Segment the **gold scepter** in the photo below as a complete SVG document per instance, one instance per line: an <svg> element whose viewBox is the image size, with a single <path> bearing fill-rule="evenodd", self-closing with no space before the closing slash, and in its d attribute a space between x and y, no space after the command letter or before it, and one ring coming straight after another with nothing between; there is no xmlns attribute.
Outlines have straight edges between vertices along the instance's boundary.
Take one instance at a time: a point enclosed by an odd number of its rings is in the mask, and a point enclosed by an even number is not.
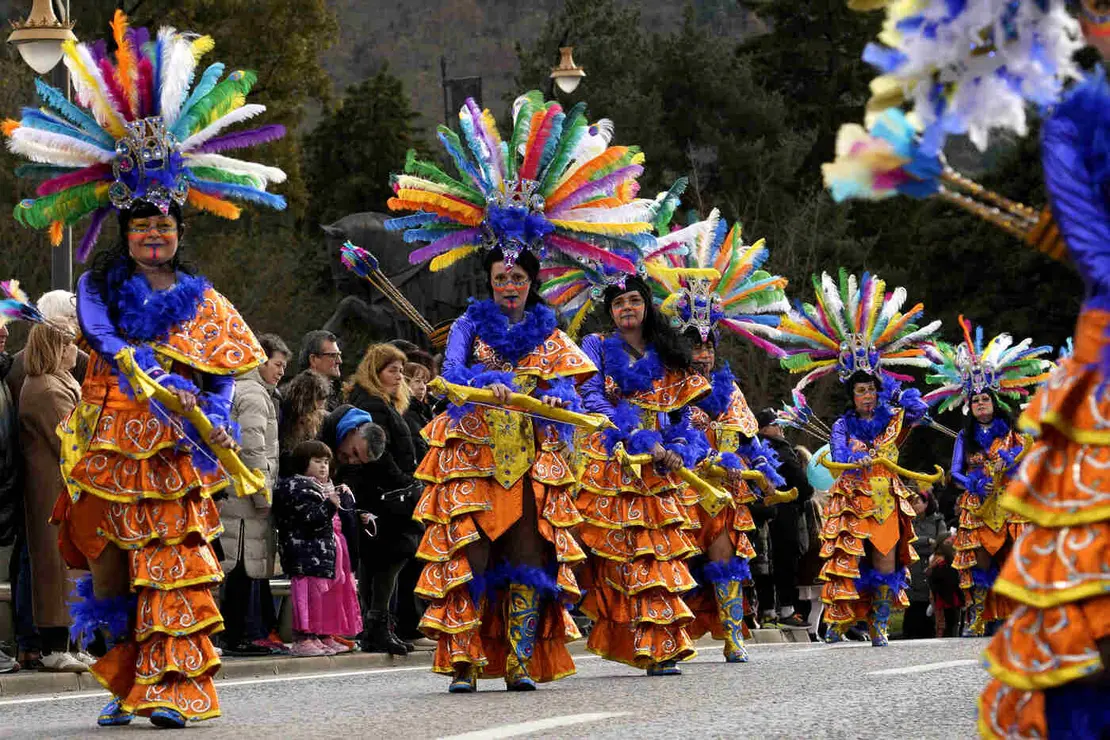
<svg viewBox="0 0 1110 740"><path fill-rule="evenodd" d="M598 414L585 414L547 405L539 399L516 392L510 393L508 403L502 405L488 388L473 388L449 382L438 376L427 384L428 390L437 395L446 397L449 402L455 405L474 403L498 407L508 411L524 412L554 422L565 423L595 431L614 428L613 423L607 418Z"/></svg>
<svg viewBox="0 0 1110 740"><path fill-rule="evenodd" d="M753 481L761 491L772 491L772 493L765 493L762 499L763 504L771 506L791 502L797 499L798 493L796 487L785 491L776 490L761 471L751 469L740 471L740 479L747 481ZM707 477L717 480L726 479L731 471L718 465L710 465L705 472Z"/></svg>
<svg viewBox="0 0 1110 740"><path fill-rule="evenodd" d="M699 494L699 504L711 516L715 516L727 506L734 506L735 504L730 494L707 482L693 471L685 467L680 467L672 470L680 479ZM631 455L624 450L622 445L620 453L623 462L630 465L642 465L653 461L652 455L648 454Z"/></svg>
<svg viewBox="0 0 1110 740"><path fill-rule="evenodd" d="M175 394L155 381L134 362L134 347L127 346L114 357L121 374L126 377L137 399L146 400L153 399L190 422L196 428L202 439L208 439L215 427L198 406L185 410ZM224 468L234 481L237 495L241 497L265 491L265 477L260 471L249 468L242 462L235 449L214 446L210 448Z"/></svg>
<svg viewBox="0 0 1110 740"><path fill-rule="evenodd" d="M931 474L915 472L902 467L888 458L879 456L872 461L876 464L880 464L890 471L912 480L934 484L940 481L944 476L944 470L939 466L935 466L936 473ZM861 469L861 465L850 463L838 463L828 459L828 449L819 456L817 463L834 472L847 472Z"/></svg>

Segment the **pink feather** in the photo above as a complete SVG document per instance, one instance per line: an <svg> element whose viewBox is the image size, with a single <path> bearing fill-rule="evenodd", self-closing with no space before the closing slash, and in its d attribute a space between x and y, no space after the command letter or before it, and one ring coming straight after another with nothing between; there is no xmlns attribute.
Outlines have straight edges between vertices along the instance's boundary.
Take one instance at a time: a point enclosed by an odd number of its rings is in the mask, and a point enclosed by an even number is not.
<svg viewBox="0 0 1110 740"><path fill-rule="evenodd" d="M548 109L535 136L531 138L531 145L526 154L519 174L522 179L535 180L538 168L547 141L550 136L555 116L562 113L562 107L555 102Z"/></svg>
<svg viewBox="0 0 1110 740"><path fill-rule="evenodd" d="M610 268L633 275L636 271L635 265L627 259L590 244L555 233L545 236L545 242L550 246L567 254L595 261Z"/></svg>
<svg viewBox="0 0 1110 740"><path fill-rule="evenodd" d="M127 97L119 83L115 69L108 59L103 58L99 60L99 67L105 82L106 90L113 105L126 121L133 121L135 117Z"/></svg>
<svg viewBox="0 0 1110 740"><path fill-rule="evenodd" d="M769 356L776 358L786 357L786 352L781 348L769 341L742 328L739 323L726 319L720 323L723 323L732 331L750 342L757 347L768 353Z"/></svg>
<svg viewBox="0 0 1110 740"><path fill-rule="evenodd" d="M36 194L41 197L53 194L69 188L102 179L111 179L112 169L110 164L100 163L79 170L54 177L39 184L36 190Z"/></svg>
<svg viewBox="0 0 1110 740"><path fill-rule="evenodd" d="M420 264L452 249L463 246L475 244L479 241L482 235L482 230L479 226L450 233L439 238L427 245L410 253L409 258L410 264Z"/></svg>

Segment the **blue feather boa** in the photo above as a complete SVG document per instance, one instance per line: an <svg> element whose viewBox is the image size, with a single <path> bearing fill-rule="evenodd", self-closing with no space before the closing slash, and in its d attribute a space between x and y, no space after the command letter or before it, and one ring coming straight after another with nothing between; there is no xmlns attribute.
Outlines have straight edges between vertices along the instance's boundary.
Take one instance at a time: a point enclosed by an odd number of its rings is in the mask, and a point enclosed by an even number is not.
<svg viewBox="0 0 1110 740"><path fill-rule="evenodd" d="M205 278L178 272L175 286L166 290L154 291L143 274L134 274L121 284L115 297L119 311L118 328L128 338L144 342L164 340L173 328L194 318L204 295L211 286Z"/></svg>
<svg viewBox="0 0 1110 740"><path fill-rule="evenodd" d="M480 575L476 574L469 584L470 595L477 605L483 595L493 595L506 589L511 585L529 586L535 589L541 598L557 599L562 592L558 585L557 578L554 573L539 567L523 565L512 565L504 562L490 568Z"/></svg>
<svg viewBox="0 0 1110 740"><path fill-rule="evenodd" d="M702 584L708 584L727 583L733 581L745 582L751 579L750 565L746 559L734 556L729 560L721 563L712 561L707 562L702 568L697 580Z"/></svg>
<svg viewBox="0 0 1110 740"><path fill-rule="evenodd" d="M855 580L858 591L863 592L873 592L880 586L885 585L891 588L895 598L903 591L908 588L909 582L904 568L897 568L892 573L884 574L873 568L867 561L860 564L861 576Z"/></svg>
<svg viewBox="0 0 1110 740"><path fill-rule="evenodd" d="M1000 418L996 418L988 425L975 424L975 435L976 441L983 451L988 451L995 440L999 439L1005 436L1010 432L1010 428L1006 421Z"/></svg>
<svg viewBox="0 0 1110 740"><path fill-rule="evenodd" d="M568 378L558 377L551 380L548 387L538 392L540 396L549 396L557 398L564 402L563 408L574 412L583 413L584 409L581 400L574 382ZM550 424L556 431L563 442L569 445L573 440L575 430L573 425L567 423L551 422L544 422Z"/></svg>
<svg viewBox="0 0 1110 740"><path fill-rule="evenodd" d="M711 375L711 393L699 400L697 405L709 415L711 419L716 419L726 412L729 406L735 385L735 378L728 364L725 364L722 368Z"/></svg>
<svg viewBox="0 0 1110 740"><path fill-rule="evenodd" d="M771 485L777 490L786 485L786 479L777 472L782 464L773 447L768 443L756 436L738 447L738 452L747 458L751 468L763 474Z"/></svg>
<svg viewBox="0 0 1110 740"><path fill-rule="evenodd" d="M498 357L514 365L542 344L556 329L558 325L554 312L549 308L540 304L527 309L522 320L515 324L510 324L508 316L491 300L474 301L467 307L466 314L476 326L477 336L497 353Z"/></svg>
<svg viewBox="0 0 1110 740"><path fill-rule="evenodd" d="M661 444L663 440L662 435L657 431L645 429L640 429L640 416L635 407L627 401L621 401L615 408L613 415L610 419L616 428L603 431L603 443L607 451L611 454L618 442L624 442L626 451L630 454L634 455L651 453L657 444Z"/></svg>
<svg viewBox="0 0 1110 740"><path fill-rule="evenodd" d="M664 366L654 349L648 345L644 354L640 359L632 361L623 341L618 335L612 335L605 338L602 343L604 370L605 374L614 380L624 396L652 390L655 381L662 380L664 373Z"/></svg>
<svg viewBox="0 0 1110 740"><path fill-rule="evenodd" d="M91 575L85 575L76 582L74 590L71 594L72 600L68 602L71 625L69 629L70 638L84 649L96 638L98 630L104 629L109 639L118 642L130 637L131 621L136 614L137 602L135 595L129 595L99 599L95 597Z"/></svg>
<svg viewBox="0 0 1110 740"><path fill-rule="evenodd" d="M870 419L863 419L852 409L843 415L850 436L865 443L866 445L871 446L877 437L887 429L894 415L889 405L885 403L879 403Z"/></svg>
<svg viewBox="0 0 1110 740"><path fill-rule="evenodd" d="M667 426L663 430L663 444L670 451L682 458L684 468L692 469L709 454L710 448L706 437L703 432L693 427L688 420L684 419L678 423Z"/></svg>

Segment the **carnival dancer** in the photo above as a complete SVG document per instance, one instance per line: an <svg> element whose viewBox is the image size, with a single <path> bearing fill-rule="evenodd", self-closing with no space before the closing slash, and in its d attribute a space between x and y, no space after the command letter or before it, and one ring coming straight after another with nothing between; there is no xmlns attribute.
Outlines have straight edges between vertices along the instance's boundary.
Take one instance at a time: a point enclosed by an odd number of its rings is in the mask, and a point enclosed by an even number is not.
<svg viewBox="0 0 1110 740"><path fill-rule="evenodd" d="M711 391L690 406L690 424L704 432L712 452L706 461L728 470L726 487L734 502L712 515L695 499L684 502L700 555L692 572L699 585L684 599L696 618L686 629L694 641L708 632L722 642L726 663L748 662L743 586L751 577L748 561L756 555L746 533L756 529L748 506L786 483L778 473L775 453L757 437L759 426L728 364L717 369L716 354L722 327L775 356L782 352L767 339L775 337L780 316L790 309L784 293L787 280L760 269L770 254L762 239L751 245L744 244L739 224L730 229L714 209L685 255L668 255L664 265L649 264L648 268L663 299L661 311L692 346L692 368L710 383ZM745 481L744 471L756 471L762 480Z"/></svg>
<svg viewBox="0 0 1110 740"><path fill-rule="evenodd" d="M506 405L515 392L539 398L549 407L577 406L576 384L596 372L595 364L558 328L554 313L538 296L541 253L591 261L623 272L635 269L631 262L592 244L592 239L634 250L637 240L650 240L651 223L630 218L629 208L643 156L633 147L609 147L610 125L587 123L581 104L565 115L560 106L532 91L515 101L513 134L507 145L502 143L491 114L469 100L459 113L465 144L446 126L438 131L459 172L459 179L409 155L403 175L396 176L390 208L417 210L418 214L391 220L389 228L407 228L406 240L432 242L411 254L414 264L428 259L435 271L481 249L492 299L474 302L450 329L441 376L454 385L490 389L495 405L462 404L437 417L423 430L430 447L415 476L428 483L414 513L427 528L416 556L427 561L416 591L430 601L419 626L438 642L433 671L452 675L449 692L475 692L478 677L504 677L508 690L521 691L574 673L574 664L564 644L580 636L565 607L582 596L572 567L586 558L570 531L582 521L571 496L575 478L567 459L566 430Z"/></svg>
<svg viewBox="0 0 1110 740"><path fill-rule="evenodd" d="M1076 325L1074 355L1064 360L1028 405L1019 423L1037 436L1020 470L1007 486L1000 505L1031 522L1015 543L994 585L994 591L1019 603L987 648L987 668L993 677L979 701L979 729L985 738L1104 738L1110 727L1110 560L1110 491L1104 474L1110 454L1110 438L1104 420L1110 411L1107 393L1107 331L1110 326L1110 294L1104 262L1110 246L1110 86L1101 67L1069 91L1042 126L1042 157L1050 205L1071 256L1085 283L1085 299ZM1084 0L1080 20L1087 39L1106 58L1110 57L1110 4L1102 0Z"/></svg>
<svg viewBox="0 0 1110 740"><path fill-rule="evenodd" d="M907 291L900 287L888 296L884 281L865 272L861 282L841 269L838 284L827 274L815 281L816 305L802 305L781 322L780 331L789 356L782 363L793 372L808 372L796 388L800 391L816 378L836 372L847 394L847 409L832 426L830 438L831 460L824 463L840 474L829 493L821 554L825 561L820 574L829 642L842 641L844 630L861 620L868 620L872 646L887 646L891 611L907 607L908 566L918 558L913 550L913 493L900 478L904 471L897 465L899 448L914 424L926 419L927 407L916 389L901 390L899 382L912 378L890 372L890 366L928 366L928 361L919 345L939 328L939 320L920 328L914 323L924 310L920 303L902 314Z"/></svg>
<svg viewBox="0 0 1110 740"><path fill-rule="evenodd" d="M223 623L212 591L223 575L209 543L222 530L212 495L233 484L240 496L258 491L257 472L229 468L226 449L235 446L229 416L233 379L266 360L256 340L230 302L182 264L184 203L231 218L240 212L226 197L236 197L282 208L285 200L264 191L266 183L284 179L282 171L214 153L280 137L281 126L217 136L226 127L265 109L242 104L256 76L237 70L221 81L223 64L213 64L189 92L197 60L214 45L211 39L163 28L154 39L145 29L132 29L118 10L114 20L115 64L103 53L103 45L64 44L65 61L78 92L76 106L63 93L36 80L44 109L25 109L21 122L4 122L10 149L35 161L19 173L49 177L38 186L39 198L21 203L15 214L24 225L49 229L56 244L64 227L91 213L93 219L77 253L86 258L110 212L118 211L119 243L100 253L78 283L77 308L82 335L93 349L79 405L58 430L62 443L62 472L68 489L55 508L62 550L70 566L93 571L73 605L73 632L91 640L97 628L105 628L114 647L90 669L115 698L100 713L100 725L128 724L134 714L147 715L156 726L174 728L221 713L212 678L221 664L209 638ZM205 440L191 423L149 398L144 377L194 422L205 415L214 428Z"/></svg>
<svg viewBox="0 0 1110 740"><path fill-rule="evenodd" d="M942 412L961 406L968 419L955 441L950 471L954 483L965 492L958 498L959 527L953 544L956 552L953 567L960 572L960 586L968 596L970 621L965 634L982 637L990 624L995 626L1012 611L1012 601L990 590L1002 563L1027 520L998 506L1001 492L1016 470L1021 458L1032 440L1014 428L1005 399L1018 402L1028 399L1030 388L1045 380L1054 363L1040 358L1053 350L1049 346L1033 347L1029 338L1015 345L1009 334L1000 334L984 346L982 327L976 328L973 340L971 325L962 315L959 319L965 342L955 347L941 341L925 348L934 364L927 381L942 386L926 395L924 400Z"/></svg>

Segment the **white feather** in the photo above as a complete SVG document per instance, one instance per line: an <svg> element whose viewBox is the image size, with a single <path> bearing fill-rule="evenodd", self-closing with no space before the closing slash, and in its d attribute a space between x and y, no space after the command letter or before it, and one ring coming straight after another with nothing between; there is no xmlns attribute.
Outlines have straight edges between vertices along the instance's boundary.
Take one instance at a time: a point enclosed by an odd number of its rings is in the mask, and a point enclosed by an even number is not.
<svg viewBox="0 0 1110 740"><path fill-rule="evenodd" d="M111 162L115 153L107 151L96 146L64 135L27 127L20 127L13 132L8 143L9 151L22 155L35 162L73 167L85 167L100 163Z"/></svg>
<svg viewBox="0 0 1110 740"><path fill-rule="evenodd" d="M114 135L116 131L123 132L125 125L123 117L111 102L107 94L106 84L99 68L95 62L89 49L85 44L77 44L74 51L94 81L91 86L83 75L73 70L74 65L67 56L66 61L67 67L71 68L70 78L76 92L79 103L90 110L99 124Z"/></svg>
<svg viewBox="0 0 1110 740"><path fill-rule="evenodd" d="M655 214L655 201L643 199L637 199L625 205L614 208L597 208L589 207L573 208L567 211L568 220L575 220L593 222L618 223L651 222Z"/></svg>
<svg viewBox="0 0 1110 740"><path fill-rule="evenodd" d="M608 148L614 130L612 121L608 119L601 119L590 126L595 129L596 133L587 133L575 147L568 161L568 166L556 184L556 189L574 175L581 165L587 163L601 154Z"/></svg>
<svg viewBox="0 0 1110 740"><path fill-rule="evenodd" d="M861 298L858 281L855 273L848 275L848 296L849 300L848 309L848 321L854 324L856 321L856 317ZM853 332L859 332L862 328L858 326L853 326Z"/></svg>
<svg viewBox="0 0 1110 740"><path fill-rule="evenodd" d="M688 248L695 245L705 230L708 221L701 221L663 236L657 237L654 252L671 247L677 244L682 244Z"/></svg>
<svg viewBox="0 0 1110 740"><path fill-rule="evenodd" d="M226 170L231 173L236 174L253 176L265 183L277 183L284 182L287 176L281 169L213 153L191 154L185 152L184 156L188 166L209 166Z"/></svg>
<svg viewBox="0 0 1110 740"><path fill-rule="evenodd" d="M713 208L703 223L704 228L697 241L695 254L696 264L699 267L705 267L709 266L709 253L711 245L714 240L720 219L720 214L719 209Z"/></svg>
<svg viewBox="0 0 1110 740"><path fill-rule="evenodd" d="M829 319L840 335L837 339L842 340L851 334L843 319L844 305L839 294L839 287L827 272L822 274L822 291L825 297L825 304Z"/></svg>
<svg viewBox="0 0 1110 740"><path fill-rule="evenodd" d="M904 304L907 298L907 293L904 287L898 287L892 293L889 299L885 302L881 311L879 320L876 323L876 336L881 335L881 331L885 328L899 311Z"/></svg>
<svg viewBox="0 0 1110 740"><path fill-rule="evenodd" d="M266 106L258 104L246 104L226 114L201 130L189 137L181 145L182 151L186 152L194 149L213 137L227 127L254 117L266 111Z"/></svg>
<svg viewBox="0 0 1110 740"><path fill-rule="evenodd" d="M191 41L178 33L171 26L160 29L158 35L162 43L163 57L160 69L161 85L160 111L168 127L172 126L176 121L193 80L197 61L193 53Z"/></svg>
<svg viewBox="0 0 1110 740"><path fill-rule="evenodd" d="M935 320L926 326L918 329L902 337L889 345L882 351L885 353L891 353L896 352L912 343L916 343L929 338L937 332L942 324L941 320ZM929 358L922 358L927 361Z"/></svg>

